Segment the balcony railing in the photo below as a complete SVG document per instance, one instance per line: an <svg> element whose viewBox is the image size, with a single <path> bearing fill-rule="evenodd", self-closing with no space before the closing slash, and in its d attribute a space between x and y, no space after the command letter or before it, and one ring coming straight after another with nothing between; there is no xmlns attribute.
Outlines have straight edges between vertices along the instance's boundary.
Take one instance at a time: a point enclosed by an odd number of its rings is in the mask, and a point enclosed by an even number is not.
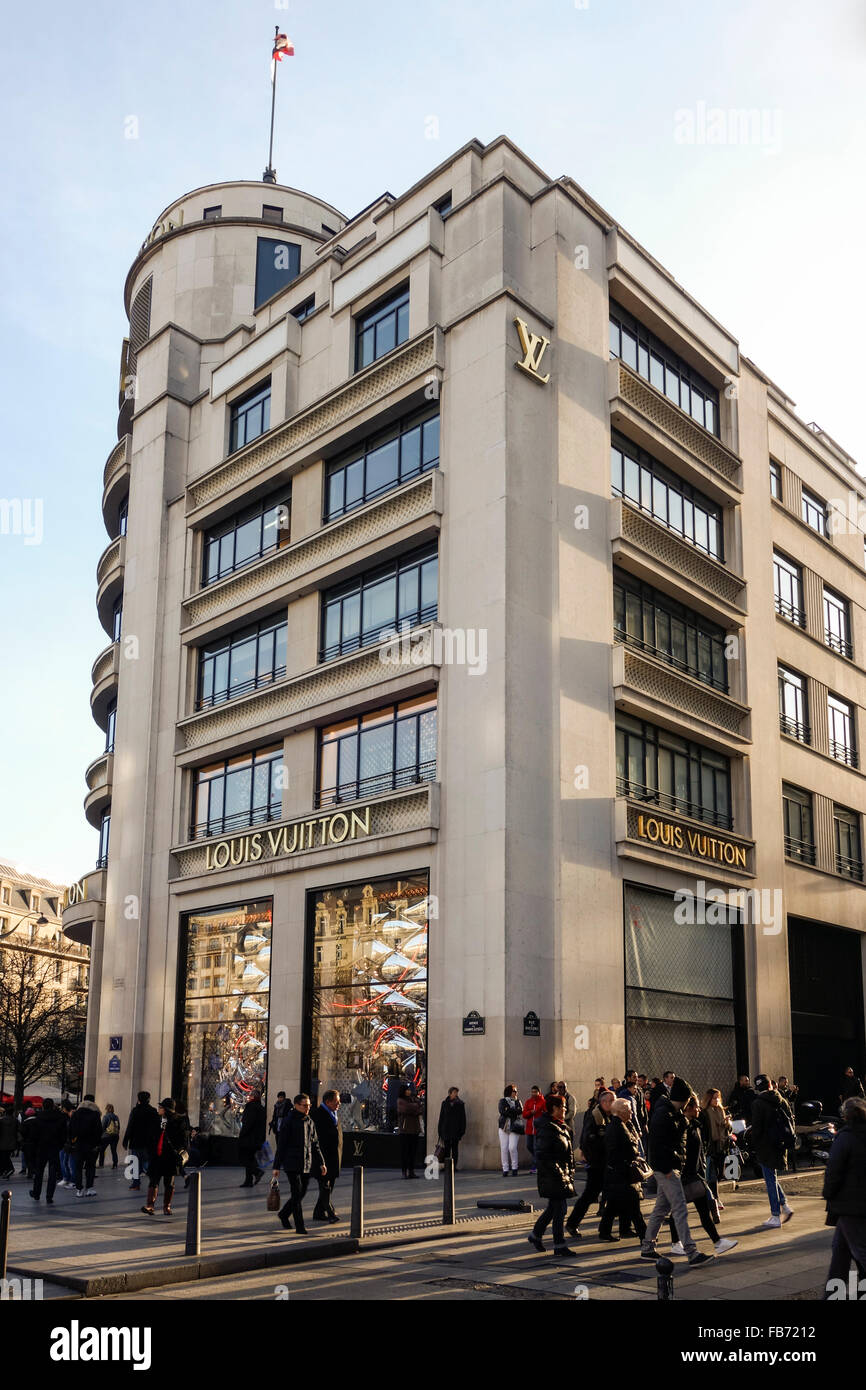
<svg viewBox="0 0 866 1390"><path fill-rule="evenodd" d="M614 641L623 645L647 653L671 666L676 670L693 678L713 689L728 694L727 681L717 679L710 673L702 671L690 663L679 658L670 651L643 640L615 626L614 631Z"/></svg>
<svg viewBox="0 0 866 1390"><path fill-rule="evenodd" d="M786 834L784 838L785 857L813 865L816 861L816 849L814 841L801 840Z"/></svg>
<svg viewBox="0 0 866 1390"><path fill-rule="evenodd" d="M831 756L836 760L844 763L854 768L859 766L858 754L852 745L847 743L831 739L829 745Z"/></svg>
<svg viewBox="0 0 866 1390"><path fill-rule="evenodd" d="M825 628L825 643L828 647L849 659L852 659L853 649L851 642L837 633L828 628Z"/></svg>
<svg viewBox="0 0 866 1390"><path fill-rule="evenodd" d="M648 787L618 776L616 789L618 796L651 803L664 810L675 812L717 827L729 830L733 829L733 819L731 815L709 807L705 807L688 799L677 797L661 791L656 787Z"/></svg>
<svg viewBox="0 0 866 1390"><path fill-rule="evenodd" d="M319 661L324 662L339 656L347 655L366 646L375 644L387 634L403 635L428 622L436 620L438 613L438 601L411 612L398 619L389 620L377 627L351 638L347 638L319 650Z"/></svg>
<svg viewBox="0 0 866 1390"><path fill-rule="evenodd" d="M787 735L806 745L811 745L811 730L809 725L793 719L786 715L780 713L780 729L782 733Z"/></svg>
<svg viewBox="0 0 866 1390"><path fill-rule="evenodd" d="M315 797L316 809L344 802L355 801L401 788L435 780L436 772L436 763L435 759L406 768L397 769L351 782L347 782L335 787L318 790Z"/></svg>
<svg viewBox="0 0 866 1390"><path fill-rule="evenodd" d="M251 811L247 809L226 816L214 817L202 822L193 822L190 828L190 838L194 840L229 833L256 825L277 821L281 818L282 812L281 804L272 806L255 808Z"/></svg>
<svg viewBox="0 0 866 1390"><path fill-rule="evenodd" d="M226 702L242 695L248 694L285 677L287 669L285 663L248 679L216 692L211 697L199 697L195 703L195 710L199 711Z"/></svg>
<svg viewBox="0 0 866 1390"><path fill-rule="evenodd" d="M864 878L864 868L862 860L847 857L837 853L836 858L836 872L841 875L859 882L863 882Z"/></svg>
<svg viewBox="0 0 866 1390"><path fill-rule="evenodd" d="M801 608L792 604L777 593L775 596L775 608L778 613L792 623L802 628L806 628L806 618L805 611Z"/></svg>

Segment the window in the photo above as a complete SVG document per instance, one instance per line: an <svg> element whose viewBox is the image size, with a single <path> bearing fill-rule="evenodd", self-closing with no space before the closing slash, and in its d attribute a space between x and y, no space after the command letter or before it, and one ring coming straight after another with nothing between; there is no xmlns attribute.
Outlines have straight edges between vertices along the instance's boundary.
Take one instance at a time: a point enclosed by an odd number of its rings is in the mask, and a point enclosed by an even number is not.
<svg viewBox="0 0 866 1390"><path fill-rule="evenodd" d="M828 531L827 524L827 513L826 504L805 488L802 488L802 500L801 504L802 518L808 526L822 536L826 536Z"/></svg>
<svg viewBox="0 0 866 1390"><path fill-rule="evenodd" d="M196 709L208 708L270 683L286 674L287 622L285 618L270 618L232 633L216 642L200 648Z"/></svg>
<svg viewBox="0 0 866 1390"><path fill-rule="evenodd" d="M127 534L128 514L128 508L129 500L127 495L121 503L118 512L118 535L122 537Z"/></svg>
<svg viewBox="0 0 866 1390"><path fill-rule="evenodd" d="M328 522L430 469L439 467L439 412L425 417L411 416L393 427L366 440L349 454L329 464L326 477L324 521Z"/></svg>
<svg viewBox="0 0 866 1390"><path fill-rule="evenodd" d="M805 678L779 664L778 673L780 724L781 732L790 736L807 745L812 741L808 720L808 707L807 684Z"/></svg>
<svg viewBox="0 0 866 1390"><path fill-rule="evenodd" d="M729 760L725 756L630 716L618 715L616 723L616 755L617 795L654 803L660 807L727 829L732 828Z"/></svg>
<svg viewBox="0 0 866 1390"><path fill-rule="evenodd" d="M230 434L229 453L233 453L244 445L258 437L269 429L271 384L269 378L266 383L232 404L230 408Z"/></svg>
<svg viewBox="0 0 866 1390"><path fill-rule="evenodd" d="M107 725L106 730L105 753L112 753L114 750L115 740L117 705L116 697L110 701L107 707Z"/></svg>
<svg viewBox="0 0 866 1390"><path fill-rule="evenodd" d="M781 465L771 460L769 467L770 477L770 486L771 496L778 500L782 500L782 482Z"/></svg>
<svg viewBox="0 0 866 1390"><path fill-rule="evenodd" d="M407 630L437 617L438 555L434 545L372 570L325 593L323 597L320 660L328 660L377 641L384 633Z"/></svg>
<svg viewBox="0 0 866 1390"><path fill-rule="evenodd" d="M802 606L802 573L800 567L774 551L773 563L774 573L774 590L776 611L782 616L801 627L806 625L805 613Z"/></svg>
<svg viewBox="0 0 866 1390"><path fill-rule="evenodd" d="M271 205L263 205L262 210L262 220L272 223L283 223L283 211L282 207Z"/></svg>
<svg viewBox="0 0 866 1390"><path fill-rule="evenodd" d="M823 594L825 641L827 646L851 659L852 650L847 600L824 586Z"/></svg>
<svg viewBox="0 0 866 1390"><path fill-rule="evenodd" d="M723 533L722 510L718 505L675 475L644 451L613 432L611 452L611 486L615 495L622 496L651 515L656 520L717 560L723 561Z"/></svg>
<svg viewBox="0 0 866 1390"><path fill-rule="evenodd" d="M10 888L5 885L2 888L2 895L0 895L0 901L2 901L3 905L11 905Z"/></svg>
<svg viewBox="0 0 866 1390"><path fill-rule="evenodd" d="M30 897L30 909L33 911L39 911L40 907L41 899L39 894L35 892L31 892Z"/></svg>
<svg viewBox="0 0 866 1390"><path fill-rule="evenodd" d="M5 935L9 930L9 919L6 917L0 917L0 935ZM5 971L6 961L6 953L2 952L2 967Z"/></svg>
<svg viewBox="0 0 866 1390"><path fill-rule="evenodd" d="M830 754L836 759L854 767L858 767L858 757L856 749L854 708L847 702L828 693L828 725Z"/></svg>
<svg viewBox="0 0 866 1390"><path fill-rule="evenodd" d="M102 813L99 835L99 847L96 868L101 869L105 868L107 864L109 846L110 826L111 815L110 806Z"/></svg>
<svg viewBox="0 0 866 1390"><path fill-rule="evenodd" d="M212 221L219 220L222 213L222 208L220 204L204 209L203 216L203 221Z"/></svg>
<svg viewBox="0 0 866 1390"><path fill-rule="evenodd" d="M115 642L120 641L122 621L122 596L115 601L112 610L112 640Z"/></svg>
<svg viewBox="0 0 866 1390"><path fill-rule="evenodd" d="M283 495L280 500L265 499L234 515L204 534L202 584L206 586L288 544L290 539L290 495Z"/></svg>
<svg viewBox="0 0 866 1390"><path fill-rule="evenodd" d="M423 695L322 728L320 735L318 787L316 805L321 807L374 795L403 786L434 780L436 773L437 704L435 695Z"/></svg>
<svg viewBox="0 0 866 1390"><path fill-rule="evenodd" d="M292 282L300 272L301 251L300 244L267 238L258 238L257 243L256 272L254 307L256 310L269 299Z"/></svg>
<svg viewBox="0 0 866 1390"><path fill-rule="evenodd" d="M720 431L718 392L709 382L615 302L610 303L610 355L623 361L704 428L718 436Z"/></svg>
<svg viewBox="0 0 866 1390"><path fill-rule="evenodd" d="M355 366L356 371L374 362L408 339L409 333L409 288L407 284L391 294L372 309L366 311L356 319Z"/></svg>
<svg viewBox="0 0 866 1390"><path fill-rule="evenodd" d="M811 794L788 784L783 784L784 849L787 857L811 864L815 864L815 850Z"/></svg>
<svg viewBox="0 0 866 1390"><path fill-rule="evenodd" d="M620 570L614 568L614 639L648 652L703 682L723 691L728 689L724 630L690 609Z"/></svg>
<svg viewBox="0 0 866 1390"><path fill-rule="evenodd" d="M235 756L197 769L195 774L194 819L191 829L191 838L214 835L256 824L277 820L281 814L282 793L280 784L283 755L282 744Z"/></svg>
<svg viewBox="0 0 866 1390"><path fill-rule="evenodd" d="M450 192L433 205L435 212L436 210L444 221L452 210L452 194Z"/></svg>
<svg viewBox="0 0 866 1390"><path fill-rule="evenodd" d="M292 315L301 323L313 313L315 309L315 296L314 294L290 311Z"/></svg>
<svg viewBox="0 0 866 1390"><path fill-rule="evenodd" d="M859 817L857 813L841 806L833 805L836 872L862 883L864 876L861 843Z"/></svg>

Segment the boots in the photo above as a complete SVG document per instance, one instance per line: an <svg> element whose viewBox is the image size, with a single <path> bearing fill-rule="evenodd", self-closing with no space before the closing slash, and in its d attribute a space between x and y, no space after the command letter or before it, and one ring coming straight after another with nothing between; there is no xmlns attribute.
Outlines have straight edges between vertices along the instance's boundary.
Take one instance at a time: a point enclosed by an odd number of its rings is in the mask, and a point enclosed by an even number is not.
<svg viewBox="0 0 866 1390"><path fill-rule="evenodd" d="M171 1202L174 1190L174 1181L165 1185L164 1194L164 1214L168 1216L172 1215L171 1206Z"/></svg>
<svg viewBox="0 0 866 1390"><path fill-rule="evenodd" d="M157 1195L157 1188L149 1186L147 1192L146 1204L140 1209L144 1213L154 1215L154 1205Z"/></svg>

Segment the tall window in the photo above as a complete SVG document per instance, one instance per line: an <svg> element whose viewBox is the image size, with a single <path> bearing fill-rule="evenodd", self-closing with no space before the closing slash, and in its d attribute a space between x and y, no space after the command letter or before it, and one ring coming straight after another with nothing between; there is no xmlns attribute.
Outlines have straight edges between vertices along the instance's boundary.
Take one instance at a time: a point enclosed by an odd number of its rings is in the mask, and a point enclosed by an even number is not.
<svg viewBox="0 0 866 1390"><path fill-rule="evenodd" d="M118 512L118 535L122 537L127 534L128 518L129 500L128 496L123 499L120 505Z"/></svg>
<svg viewBox="0 0 866 1390"><path fill-rule="evenodd" d="M105 753L110 753L114 751L116 726L117 702L116 698L110 701L107 707L107 722L105 748Z"/></svg>
<svg viewBox="0 0 866 1390"><path fill-rule="evenodd" d="M630 716L619 714L616 721L616 753L617 795L654 803L664 809L680 813L723 828L732 828L729 760L721 754Z"/></svg>
<svg viewBox="0 0 866 1390"><path fill-rule="evenodd" d="M318 789L316 803L319 807L375 795L399 787L436 779L436 757L437 704L435 695L423 695L322 728L320 736Z"/></svg>
<svg viewBox="0 0 866 1390"><path fill-rule="evenodd" d="M328 522L360 505L429 470L437 467L439 462L439 414L435 414L420 418L416 415L366 440L348 455L329 464L327 472L324 521Z"/></svg>
<svg viewBox="0 0 866 1390"><path fill-rule="evenodd" d="M98 857L96 865L96 869L102 869L106 867L108 858L110 831L111 811L109 806L102 814L100 823Z"/></svg>
<svg viewBox="0 0 866 1390"><path fill-rule="evenodd" d="M115 642L120 641L122 621L122 594L115 602L112 609L112 640Z"/></svg>
<svg viewBox="0 0 866 1390"><path fill-rule="evenodd" d="M690 675L722 691L727 691L728 685L724 646L725 632L706 618L620 570L614 569L614 605L615 639L649 652Z"/></svg>
<svg viewBox="0 0 866 1390"><path fill-rule="evenodd" d="M810 793L783 783L783 812L785 853L787 857L811 864L815 864L815 849L812 807L812 797Z"/></svg>
<svg viewBox="0 0 866 1390"><path fill-rule="evenodd" d="M269 380L230 405L230 435L229 452L232 453L261 435L269 429L270 417L271 384Z"/></svg>
<svg viewBox="0 0 866 1390"><path fill-rule="evenodd" d="M360 576L325 593L323 597L321 660L327 660L377 641L384 633L402 630L434 619L437 615L438 556L435 544Z"/></svg>
<svg viewBox="0 0 866 1390"><path fill-rule="evenodd" d="M254 308L257 309L270 298L291 283L300 274L301 249L299 244L283 240L273 240L269 238L258 238L257 243L255 294Z"/></svg>
<svg viewBox="0 0 866 1390"><path fill-rule="evenodd" d="M822 536L827 536L827 504L803 487L801 504L802 518L808 526Z"/></svg>
<svg viewBox="0 0 866 1390"><path fill-rule="evenodd" d="M719 506L671 472L641 449L614 432L612 436L611 463L612 492L616 495L623 496L648 513L656 520L717 560L723 561L723 535L722 512Z"/></svg>
<svg viewBox="0 0 866 1390"><path fill-rule="evenodd" d="M782 500L782 482L781 465L774 461L771 461L769 467L771 497Z"/></svg>
<svg viewBox="0 0 866 1390"><path fill-rule="evenodd" d="M847 808L833 804L836 872L852 879L862 882L864 877L860 830L860 818L857 813Z"/></svg>
<svg viewBox="0 0 866 1390"><path fill-rule="evenodd" d="M311 295L290 311L292 315L300 324L313 313L315 309L315 295Z"/></svg>
<svg viewBox="0 0 866 1390"><path fill-rule="evenodd" d="M215 643L205 646L200 650L196 709L206 708L259 688L286 674L287 620L270 618L232 633Z"/></svg>
<svg viewBox="0 0 866 1390"><path fill-rule="evenodd" d="M802 604L802 573L800 567L775 551L773 559L775 605L777 613L801 627L806 625L805 613Z"/></svg>
<svg viewBox="0 0 866 1390"><path fill-rule="evenodd" d="M780 665L778 665L778 676L780 727L782 732L806 744L811 743L811 736L808 720L808 707L807 684L804 677Z"/></svg>
<svg viewBox="0 0 866 1390"><path fill-rule="evenodd" d="M278 501L271 499L259 502L235 514L207 532L204 537L202 583L206 585L254 562L265 555L288 544L290 539L290 506L287 494Z"/></svg>
<svg viewBox="0 0 866 1390"><path fill-rule="evenodd" d="M409 338L409 285L395 291L373 308L358 316L356 320L355 367L356 371L377 360Z"/></svg>
<svg viewBox="0 0 866 1390"><path fill-rule="evenodd" d="M848 604L847 600L824 586L823 596L825 635L825 644L848 658L852 657Z"/></svg>
<svg viewBox="0 0 866 1390"><path fill-rule="evenodd" d="M279 819L281 814L283 745L277 745L218 761L195 771L194 819L191 831L192 838L213 835Z"/></svg>
<svg viewBox="0 0 866 1390"><path fill-rule="evenodd" d="M699 424L715 435L719 436L719 392L702 376L616 303L610 302L610 352L612 357L621 359Z"/></svg>
<svg viewBox="0 0 866 1390"><path fill-rule="evenodd" d="M856 745L854 711L850 703L828 693L828 718L829 746L831 754L834 758L853 767L859 766Z"/></svg>

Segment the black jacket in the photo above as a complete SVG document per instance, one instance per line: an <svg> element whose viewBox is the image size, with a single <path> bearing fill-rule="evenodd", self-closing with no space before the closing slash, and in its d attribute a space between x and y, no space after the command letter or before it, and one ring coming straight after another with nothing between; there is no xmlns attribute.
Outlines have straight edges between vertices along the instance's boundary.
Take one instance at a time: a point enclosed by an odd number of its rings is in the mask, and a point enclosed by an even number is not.
<svg viewBox="0 0 866 1390"><path fill-rule="evenodd" d="M826 1168L823 1191L831 1224L840 1216L850 1216L866 1219L866 1123L849 1123L840 1130L833 1143Z"/></svg>
<svg viewBox="0 0 866 1390"><path fill-rule="evenodd" d="M864 1094L863 1086L859 1078L855 1076L849 1077L843 1075L840 1094L842 1100L854 1097L863 1098Z"/></svg>
<svg viewBox="0 0 866 1390"><path fill-rule="evenodd" d="M38 1158L52 1157L57 1155L66 1142L67 1128L67 1120L62 1111L55 1107L48 1111L42 1110L36 1115L36 1153Z"/></svg>
<svg viewBox="0 0 866 1390"><path fill-rule="evenodd" d="M179 1156L182 1150L188 1152L190 1141L190 1132L188 1118L184 1113L167 1113L164 1118L165 1126L163 1131L163 1117L157 1116L158 1125L150 1152L151 1161L160 1160L166 1165L173 1161L177 1170L181 1167ZM162 1153L157 1152L162 1134Z"/></svg>
<svg viewBox="0 0 866 1390"><path fill-rule="evenodd" d="M731 1111L733 1118L741 1118L751 1124L752 1110L757 1094L752 1087L742 1087L738 1081L732 1090L727 1103L727 1108Z"/></svg>
<svg viewBox="0 0 866 1390"><path fill-rule="evenodd" d="M269 1126L269 1131L276 1136L278 1134L281 1122L293 1107L287 1097L285 1099L276 1101L273 1108L271 1120Z"/></svg>
<svg viewBox="0 0 866 1390"><path fill-rule="evenodd" d="M323 1158L312 1118L293 1107L283 1120L279 1132L277 1150L274 1167L281 1167L284 1171L307 1174L316 1173L320 1170Z"/></svg>
<svg viewBox="0 0 866 1390"><path fill-rule="evenodd" d="M438 1123L438 1137L443 1140L458 1140L462 1138L466 1129L466 1118L464 1102L458 1098L453 1102L447 1098L441 1104Z"/></svg>
<svg viewBox="0 0 866 1390"><path fill-rule="evenodd" d="M602 1169L606 1166L607 1156L604 1142L606 1129L609 1123L609 1118L597 1104L588 1110L584 1116L578 1148L579 1147L589 1168Z"/></svg>
<svg viewBox="0 0 866 1390"><path fill-rule="evenodd" d="M542 1114L535 1123L535 1162L537 1170L537 1183L539 1195L548 1200L560 1200L573 1196L574 1158L571 1131L564 1123L555 1122L549 1114Z"/></svg>
<svg viewBox="0 0 866 1390"><path fill-rule="evenodd" d="M663 1082L659 1081L658 1083L651 1085L648 1093L649 1107L649 1115L650 1123L655 1109L659 1101L668 1096L668 1091Z"/></svg>
<svg viewBox="0 0 866 1390"><path fill-rule="evenodd" d="M160 1118L156 1108L148 1104L137 1103L131 1110L122 1141L123 1147L132 1150L149 1150L155 1145L160 1126Z"/></svg>
<svg viewBox="0 0 866 1390"><path fill-rule="evenodd" d="M343 1134L338 1115L322 1104L317 1107L312 1116L321 1153L327 1168L327 1180L335 1180L339 1176L342 1158Z"/></svg>
<svg viewBox="0 0 866 1390"><path fill-rule="evenodd" d="M250 1100L244 1107L238 1139L238 1156L241 1162L251 1159L264 1143L266 1135L266 1112L261 1102Z"/></svg>
<svg viewBox="0 0 866 1390"><path fill-rule="evenodd" d="M70 1117L68 1131L69 1142L74 1142L77 1150L84 1151L98 1147L102 1134L102 1124L101 1113L95 1102L82 1101Z"/></svg>
<svg viewBox="0 0 866 1390"><path fill-rule="evenodd" d="M666 1095L656 1103L650 1118L648 1137L650 1166L655 1170L664 1174L681 1171L685 1158L685 1142L688 1122L682 1113Z"/></svg>
<svg viewBox="0 0 866 1390"><path fill-rule="evenodd" d="M776 1090L758 1093L752 1107L752 1118L750 1139L752 1152L757 1163L778 1170L784 1170L787 1166L786 1154L789 1144L782 1136L786 1120L789 1136L793 1133L794 1125L789 1107Z"/></svg>
<svg viewBox="0 0 866 1390"><path fill-rule="evenodd" d="M687 1122L685 1145L685 1157L681 1172L681 1180L685 1184L699 1178L704 1178L706 1169L702 1130L697 1118Z"/></svg>
<svg viewBox="0 0 866 1390"><path fill-rule="evenodd" d="M640 1156L639 1135L633 1123L624 1121L618 1116L612 1115L604 1130L604 1144L606 1156L606 1165L604 1173L604 1187L606 1192L612 1188L634 1187L639 1193L642 1185L632 1177L631 1170L632 1163Z"/></svg>
<svg viewBox="0 0 866 1390"><path fill-rule="evenodd" d="M514 1130L514 1122L518 1120L522 1126L522 1103L514 1097L502 1098L498 1101L498 1113L499 1117L498 1124L499 1129L504 1129L506 1121L511 1121L511 1132L519 1132Z"/></svg>

